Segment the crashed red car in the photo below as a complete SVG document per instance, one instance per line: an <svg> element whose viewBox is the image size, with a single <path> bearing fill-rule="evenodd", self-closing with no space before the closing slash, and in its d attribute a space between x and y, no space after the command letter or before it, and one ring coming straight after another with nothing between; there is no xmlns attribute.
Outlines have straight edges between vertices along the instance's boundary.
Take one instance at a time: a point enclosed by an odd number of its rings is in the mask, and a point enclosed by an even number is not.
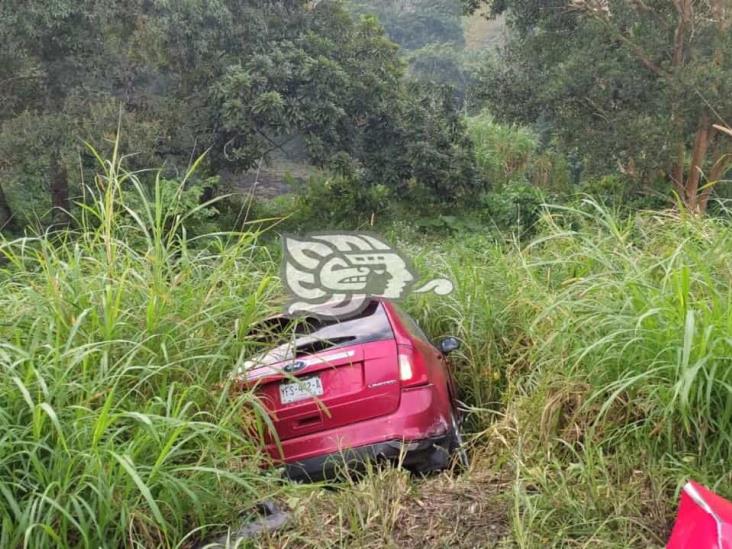
<svg viewBox="0 0 732 549"><path fill-rule="evenodd" d="M336 319L279 316L266 322L266 334L290 338L252 358L238 374L242 383L253 388L270 413L276 433L267 434L266 449L274 461L283 465L289 478L315 480L330 476L345 463L361 464L369 460L400 460L405 467L421 472L444 469L455 454L464 465L465 453L461 447L460 418L455 384L445 355L458 348L458 340L448 337L433 345L414 321L395 304L385 300L374 299L356 316Z"/></svg>

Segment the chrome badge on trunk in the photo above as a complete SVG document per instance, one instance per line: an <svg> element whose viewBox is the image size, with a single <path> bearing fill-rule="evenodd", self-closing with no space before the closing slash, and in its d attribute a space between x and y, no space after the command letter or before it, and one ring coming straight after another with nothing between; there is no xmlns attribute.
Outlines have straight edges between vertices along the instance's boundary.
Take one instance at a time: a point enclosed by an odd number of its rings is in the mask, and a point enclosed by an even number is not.
<svg viewBox="0 0 732 549"><path fill-rule="evenodd" d="M305 368L308 364L303 361L297 361L286 365L282 368L285 373L292 374L298 372Z"/></svg>

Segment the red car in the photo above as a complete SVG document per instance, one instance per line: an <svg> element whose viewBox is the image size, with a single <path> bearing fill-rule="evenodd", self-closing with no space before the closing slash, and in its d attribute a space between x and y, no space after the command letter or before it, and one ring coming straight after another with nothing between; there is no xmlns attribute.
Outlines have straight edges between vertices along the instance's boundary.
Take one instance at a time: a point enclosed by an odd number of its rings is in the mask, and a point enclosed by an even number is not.
<svg viewBox="0 0 732 549"><path fill-rule="evenodd" d="M445 355L459 347L458 341L451 337L441 340L436 347L428 339L412 318L396 305L386 300L374 299L357 315L336 320L307 317L278 316L259 326L257 332L259 339L280 344L250 359L238 375L245 385L253 387L271 415L277 436L267 435L267 451L276 462L283 464L289 478L315 480L330 476L344 463L361 464L367 460L400 459L405 467L421 472L443 469L450 464L452 453L465 465L465 453L461 446L456 389Z"/></svg>

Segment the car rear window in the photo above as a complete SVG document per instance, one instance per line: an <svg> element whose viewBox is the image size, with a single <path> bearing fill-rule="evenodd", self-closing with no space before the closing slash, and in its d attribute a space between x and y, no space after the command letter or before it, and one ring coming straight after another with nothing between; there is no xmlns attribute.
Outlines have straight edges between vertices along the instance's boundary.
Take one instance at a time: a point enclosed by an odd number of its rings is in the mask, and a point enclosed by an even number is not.
<svg viewBox="0 0 732 549"><path fill-rule="evenodd" d="M401 308L395 305L394 308L403 324L412 336L416 337L426 342L430 341L428 337L415 320L405 311Z"/></svg>
<svg viewBox="0 0 732 549"><path fill-rule="evenodd" d="M393 338L393 334L389 321L382 305L377 301L372 301L365 309L355 316L341 319L323 319L315 317L292 317L282 316L271 319L255 327L249 336L263 347L270 348L254 356L245 363L245 369L272 364L314 354L337 347Z"/></svg>

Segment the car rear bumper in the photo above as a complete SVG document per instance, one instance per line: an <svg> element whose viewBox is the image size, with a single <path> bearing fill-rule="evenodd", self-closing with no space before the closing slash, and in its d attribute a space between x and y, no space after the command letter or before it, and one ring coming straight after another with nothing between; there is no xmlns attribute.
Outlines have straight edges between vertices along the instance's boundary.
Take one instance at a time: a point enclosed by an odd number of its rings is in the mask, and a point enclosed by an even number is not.
<svg viewBox="0 0 732 549"><path fill-rule="evenodd" d="M290 480L317 481L338 476L349 471L361 471L366 463L371 462L394 461L409 469L414 469L421 472L442 469L448 466L450 457L449 452L449 439L447 434L440 436L422 440L409 442L398 440L389 441L346 450L336 453L312 458L297 462L284 464L285 474Z"/></svg>
<svg viewBox="0 0 732 549"><path fill-rule="evenodd" d="M444 400L432 384L419 387L402 390L399 407L393 413L331 430L314 433L281 442L281 451L276 444L268 444L267 451L274 460L284 464L287 469L315 472L323 470L326 463L335 461L341 464L347 462L382 457L392 459L405 452L415 457L442 442L448 432L450 423L450 402Z"/></svg>

